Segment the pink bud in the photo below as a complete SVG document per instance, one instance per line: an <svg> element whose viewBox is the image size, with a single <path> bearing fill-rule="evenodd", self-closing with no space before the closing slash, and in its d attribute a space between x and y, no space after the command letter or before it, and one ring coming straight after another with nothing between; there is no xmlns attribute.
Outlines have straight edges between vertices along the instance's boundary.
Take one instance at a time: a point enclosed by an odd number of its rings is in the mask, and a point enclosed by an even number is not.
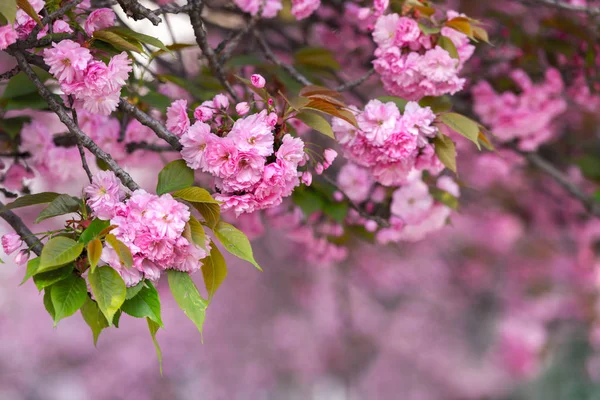
<svg viewBox="0 0 600 400"><path fill-rule="evenodd" d="M22 265L24 264L28 261L29 257L29 251L23 250L21 250L15 257L15 261L18 265Z"/></svg>
<svg viewBox="0 0 600 400"><path fill-rule="evenodd" d="M344 196L342 192L338 191L335 191L333 194L334 199L336 202L340 202L344 200Z"/></svg>
<svg viewBox="0 0 600 400"><path fill-rule="evenodd" d="M269 98L267 102L269 106L273 106L274 102L272 98Z"/></svg>
<svg viewBox="0 0 600 400"><path fill-rule="evenodd" d="M374 232L376 231L378 226L376 222L372 220L367 220L364 225L364 226L368 233L369 232Z"/></svg>
<svg viewBox="0 0 600 400"><path fill-rule="evenodd" d="M310 172L306 171L302 174L301 180L306 186L310 186L312 182L312 175Z"/></svg>
<svg viewBox="0 0 600 400"><path fill-rule="evenodd" d="M214 111L213 109L206 106L204 102L203 105L197 107L194 112L194 117L198 120L204 122L208 121L209 120L213 117Z"/></svg>
<svg viewBox="0 0 600 400"><path fill-rule="evenodd" d="M236 112L241 116L245 115L249 112L250 108L249 104L246 102L241 102L236 105Z"/></svg>
<svg viewBox="0 0 600 400"><path fill-rule="evenodd" d="M336 151L330 148L324 150L324 158L327 164L331 165L336 158L338 154Z"/></svg>
<svg viewBox="0 0 600 400"><path fill-rule="evenodd" d="M15 251L22 245L22 241L19 235L15 233L9 233L2 236L1 242L4 252L8 255L12 254Z"/></svg>
<svg viewBox="0 0 600 400"><path fill-rule="evenodd" d="M324 170L324 166L320 163L317 163L314 169L317 175L321 175L322 174Z"/></svg>
<svg viewBox="0 0 600 400"><path fill-rule="evenodd" d="M274 126L277 124L278 118L277 114L275 113L270 113L267 117L267 122L270 126Z"/></svg>
<svg viewBox="0 0 600 400"><path fill-rule="evenodd" d="M258 88L262 88L265 86L266 82L265 78L262 75L258 74L253 74L251 77L251 82L254 87Z"/></svg>
<svg viewBox="0 0 600 400"><path fill-rule="evenodd" d="M225 95L221 94L217 94L213 99L213 103L215 108L225 109L228 108L229 104L229 100Z"/></svg>

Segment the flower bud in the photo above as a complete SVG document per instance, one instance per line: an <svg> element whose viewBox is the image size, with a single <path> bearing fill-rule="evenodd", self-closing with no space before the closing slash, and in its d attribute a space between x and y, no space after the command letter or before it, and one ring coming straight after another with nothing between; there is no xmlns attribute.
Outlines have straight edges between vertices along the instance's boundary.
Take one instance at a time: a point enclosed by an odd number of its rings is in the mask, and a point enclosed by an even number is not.
<svg viewBox="0 0 600 400"><path fill-rule="evenodd" d="M262 88L265 86L266 82L265 78L262 75L258 74L253 74L251 77L251 82L254 87L258 88Z"/></svg>
<svg viewBox="0 0 600 400"><path fill-rule="evenodd" d="M250 108L249 104L246 102L241 102L236 105L236 112L241 116L245 115L249 112Z"/></svg>
<svg viewBox="0 0 600 400"><path fill-rule="evenodd" d="M1 242L4 252L8 255L12 254L15 251L22 245L22 241L19 235L15 233L11 233L2 235Z"/></svg>
<svg viewBox="0 0 600 400"><path fill-rule="evenodd" d="M15 261L18 265L22 265L24 264L28 261L30 253L28 252L30 251L22 250L16 255L15 260Z"/></svg>

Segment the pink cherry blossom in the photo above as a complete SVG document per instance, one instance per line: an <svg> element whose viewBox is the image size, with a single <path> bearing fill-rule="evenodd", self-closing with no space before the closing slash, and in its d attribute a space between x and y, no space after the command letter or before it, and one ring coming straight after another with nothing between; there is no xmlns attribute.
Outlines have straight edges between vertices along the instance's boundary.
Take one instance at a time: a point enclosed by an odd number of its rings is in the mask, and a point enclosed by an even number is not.
<svg viewBox="0 0 600 400"><path fill-rule="evenodd" d="M44 50L44 62L50 67L50 71L60 82L71 83L76 79L80 79L87 67L88 62L91 61L92 57L88 49L82 47L77 43L70 40L64 40L58 43L53 43L51 48Z"/></svg>
<svg viewBox="0 0 600 400"><path fill-rule="evenodd" d="M2 235L1 241L2 247L6 255L10 255L15 251L20 248L23 243L20 236L15 233L10 233Z"/></svg>
<svg viewBox="0 0 600 400"><path fill-rule="evenodd" d="M181 136L187 131L190 126L190 121L187 112L187 100L176 100L168 107L166 112L167 118L166 127L177 136Z"/></svg>
<svg viewBox="0 0 600 400"><path fill-rule="evenodd" d="M91 37L94 31L103 29L108 28L114 25L116 16L113 10L109 8L99 8L92 11L86 20L84 26L84 31Z"/></svg>

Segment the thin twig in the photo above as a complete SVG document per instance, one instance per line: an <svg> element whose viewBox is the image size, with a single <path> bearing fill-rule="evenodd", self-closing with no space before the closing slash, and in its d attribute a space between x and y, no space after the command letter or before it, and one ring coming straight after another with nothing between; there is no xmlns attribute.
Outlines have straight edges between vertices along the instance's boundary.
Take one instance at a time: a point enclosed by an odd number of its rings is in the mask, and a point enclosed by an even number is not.
<svg viewBox="0 0 600 400"><path fill-rule="evenodd" d="M306 86L312 85L311 81L299 72L291 65L285 63L276 56L271 49L260 33L256 30L254 30L254 34L266 58L280 67L290 74L295 80L302 84Z"/></svg>
<svg viewBox="0 0 600 400"><path fill-rule="evenodd" d="M586 6L575 5L565 1L555 0L515 0L520 3L544 5L564 10L576 12L581 12L589 14L591 16L596 16L600 15L600 7Z"/></svg>
<svg viewBox="0 0 600 400"><path fill-rule="evenodd" d="M126 187L133 191L139 189L139 185L133 180L129 174L125 171L114 161L110 155L105 152L90 138L84 133L68 114L62 105L56 100L54 96L44 85L32 69L25 57L20 51L14 51L13 54L22 70L27 74L29 78L35 85L42 98L48 103L49 107L59 118L63 124L65 124L71 133L76 136L79 142L98 158L105 162Z"/></svg>
<svg viewBox="0 0 600 400"><path fill-rule="evenodd" d="M127 153L131 153L137 150L147 150L155 152L170 152L177 151L173 147L169 146L153 144L145 142L131 142L126 145Z"/></svg>
<svg viewBox="0 0 600 400"><path fill-rule="evenodd" d="M117 0L119 4L127 16L137 21L138 20L147 19L155 26L159 25L162 20L156 13L156 12L149 9L140 4L137 0Z"/></svg>
<svg viewBox="0 0 600 400"><path fill-rule="evenodd" d="M208 43L206 30L204 24L201 14L202 12L203 4L201 0L188 0L188 5L190 6L189 15L194 32L196 40L204 55L207 59L212 70L222 85L231 96L237 104L240 100L238 96L233 89L231 85L227 80L224 73L222 65L218 61L215 53Z"/></svg>
<svg viewBox="0 0 600 400"><path fill-rule="evenodd" d="M153 130L158 137L170 144L173 149L179 151L182 147L177 137L166 129L161 123L124 99L120 99L119 106L120 109L136 118L141 124L146 126Z"/></svg>
<svg viewBox="0 0 600 400"><path fill-rule="evenodd" d="M7 80L18 74L20 71L19 67L17 66L12 69L2 74L0 74L0 81L5 80Z"/></svg>
<svg viewBox="0 0 600 400"><path fill-rule="evenodd" d="M43 247L41 243L37 238L25 224L20 217L10 210L6 210L3 203L0 201L0 217L5 220L22 239L38 256L41 255L42 247Z"/></svg>
<svg viewBox="0 0 600 400"><path fill-rule="evenodd" d="M372 67L366 74L359 78L353 81L347 82L343 84L342 84L333 90L340 92L353 89L354 88L360 85L369 79L375 72L375 71Z"/></svg>

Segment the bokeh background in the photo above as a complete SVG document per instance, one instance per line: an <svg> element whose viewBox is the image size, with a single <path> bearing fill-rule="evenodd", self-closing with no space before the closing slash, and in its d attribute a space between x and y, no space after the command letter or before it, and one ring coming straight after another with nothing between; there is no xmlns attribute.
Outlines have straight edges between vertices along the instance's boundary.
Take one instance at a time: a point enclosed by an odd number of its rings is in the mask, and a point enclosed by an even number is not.
<svg viewBox="0 0 600 400"><path fill-rule="evenodd" d="M90 330L78 314L54 326L32 281L19 286L25 270L6 256L0 268L0 399L30 400L131 399L253 399L552 400L600 399L600 334L598 293L600 258L600 220L589 217L580 202L569 196L553 179L528 166L525 160L509 150L478 154L469 144L458 141L461 205L446 227L419 241L383 246L354 237L344 243L345 250L312 246L300 238L307 232L290 228L289 218L273 212L244 217L235 222L252 238L256 258L264 273L239 260L228 257L229 275L208 309L203 338L174 302L164 281L157 286L163 301L164 329L157 334L165 358L162 377L145 320L122 318L119 328L103 331L95 348ZM493 2L450 2L449 6L473 16L481 16L489 25L495 47L478 52L467 73L473 83L507 76L516 63L539 81L548 67L535 46L548 40L542 21L562 13L549 9L529 9L513 1ZM565 77L565 111L551 117L545 127L555 139L541 151L576 183L592 192L599 173L597 161L600 138L597 121L600 97ZM57 178L26 181L32 192L49 190L80 195L86 178L77 160L56 167ZM139 152L122 162L142 186L153 191L158 171L171 159L169 155ZM154 28L146 22L126 22L134 29L158 36L166 43L194 43L186 15L169 16L174 36L164 27ZM372 51L363 40L348 40L347 32L331 31L319 38L332 48L338 46L339 58ZM474 99L469 88L455 100L462 113L473 112ZM57 133L64 130L52 115L35 112L35 118ZM183 53L188 71L199 72L198 54L192 50ZM551 111L541 109L518 117L522 128ZM18 213L30 223L40 210L33 207ZM61 224L54 219L34 227L40 232ZM11 61L0 53L1 73L11 67ZM332 177L344 161L338 159L331 170ZM479 101L480 108L497 100L488 98ZM181 94L170 85L163 93ZM1 221L0 234L10 231ZM213 47L221 37L211 37Z"/></svg>

